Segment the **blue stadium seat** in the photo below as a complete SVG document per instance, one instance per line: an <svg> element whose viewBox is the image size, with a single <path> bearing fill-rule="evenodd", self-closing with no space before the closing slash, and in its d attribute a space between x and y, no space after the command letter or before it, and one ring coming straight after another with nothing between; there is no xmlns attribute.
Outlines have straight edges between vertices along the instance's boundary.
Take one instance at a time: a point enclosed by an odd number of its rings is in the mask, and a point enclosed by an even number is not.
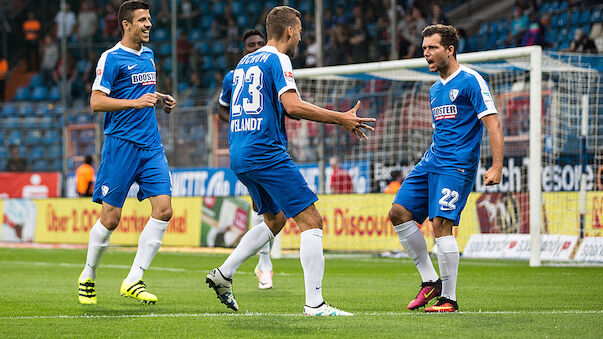
<svg viewBox="0 0 603 339"><path fill-rule="evenodd" d="M14 117L9 117L5 119L3 126L4 127L7 129L15 129L19 128L20 124L20 118L16 117L12 116Z"/></svg>
<svg viewBox="0 0 603 339"><path fill-rule="evenodd" d="M213 5L213 14L215 15L219 15L224 14L225 5L224 2L220 1L218 2L214 2Z"/></svg>
<svg viewBox="0 0 603 339"><path fill-rule="evenodd" d="M591 25L587 23L588 24L584 24L579 28L583 28L582 29L587 36L590 34L591 26Z"/></svg>
<svg viewBox="0 0 603 339"><path fill-rule="evenodd" d="M221 41L218 41L211 43L211 50L214 55L223 54L224 52L224 43Z"/></svg>
<svg viewBox="0 0 603 339"><path fill-rule="evenodd" d="M181 93L185 92L188 88L189 87L187 82L179 82L178 85L178 92Z"/></svg>
<svg viewBox="0 0 603 339"><path fill-rule="evenodd" d="M553 42L556 41L557 37L557 30L556 28L552 28L552 29L547 30L545 34L545 40L549 42Z"/></svg>
<svg viewBox="0 0 603 339"><path fill-rule="evenodd" d="M207 42L201 41L199 42L195 42L193 47L201 52L201 54L207 54L209 51L209 45Z"/></svg>
<svg viewBox="0 0 603 339"><path fill-rule="evenodd" d="M569 31L567 27L564 27L559 30L557 38L558 41L564 41L570 38Z"/></svg>
<svg viewBox="0 0 603 339"><path fill-rule="evenodd" d="M299 5L299 10L304 13L307 12L311 12L313 11L314 3L313 1L302 1Z"/></svg>
<svg viewBox="0 0 603 339"><path fill-rule="evenodd" d="M256 1L251 2L247 3L247 11L252 15L258 15L262 11L263 7L261 3Z"/></svg>
<svg viewBox="0 0 603 339"><path fill-rule="evenodd" d="M37 128L38 122L37 118L32 116L30 116L22 118L22 126L27 129Z"/></svg>
<svg viewBox="0 0 603 339"><path fill-rule="evenodd" d="M479 31L478 29L478 34L483 37L487 35L489 31L489 23L487 22L483 22L480 26Z"/></svg>
<svg viewBox="0 0 603 339"><path fill-rule="evenodd" d="M205 54L202 58L203 62L203 66L202 67L204 70L211 69L213 65L213 60L210 56L206 55Z"/></svg>
<svg viewBox="0 0 603 339"><path fill-rule="evenodd" d="M169 34L167 29L159 28L157 28L153 34L153 40L159 42L163 41L167 41L169 38Z"/></svg>
<svg viewBox="0 0 603 339"><path fill-rule="evenodd" d="M46 87L40 86L38 87L34 87L33 91L31 96L32 100L37 101L47 100L48 99L48 95Z"/></svg>
<svg viewBox="0 0 603 339"><path fill-rule="evenodd" d="M203 30L207 30L210 29L214 20L213 16L209 15L202 15L201 20L201 27Z"/></svg>
<svg viewBox="0 0 603 339"><path fill-rule="evenodd" d="M590 22L592 23L596 23L601 22L602 10L603 9L596 9L594 10L593 10L590 18Z"/></svg>
<svg viewBox="0 0 603 339"><path fill-rule="evenodd" d="M16 104L12 102L7 102L2 105L2 109L0 112L2 116L10 116L16 114Z"/></svg>
<svg viewBox="0 0 603 339"><path fill-rule="evenodd" d="M61 171L62 169L62 159L56 159L52 161L49 169L52 171Z"/></svg>
<svg viewBox="0 0 603 339"><path fill-rule="evenodd" d="M53 126L53 119L50 117L40 117L39 120L39 127L42 128L52 128Z"/></svg>
<svg viewBox="0 0 603 339"><path fill-rule="evenodd" d="M9 144L12 145L17 144L21 144L23 139L22 132L19 130L11 130L9 133L8 138Z"/></svg>
<svg viewBox="0 0 603 339"><path fill-rule="evenodd" d="M48 94L48 100L54 101L58 101L61 99L61 95L60 90L58 86L53 86L50 90Z"/></svg>
<svg viewBox="0 0 603 339"><path fill-rule="evenodd" d="M226 55L221 55L216 58L215 67L216 68L220 70L225 70L227 67Z"/></svg>
<svg viewBox="0 0 603 339"><path fill-rule="evenodd" d="M172 50L171 45L170 43L162 43L157 50L157 54L160 56L164 56L171 55Z"/></svg>
<svg viewBox="0 0 603 339"><path fill-rule="evenodd" d="M16 93L14 99L18 101L30 100L30 91L28 87L24 86L22 87L18 87L16 91Z"/></svg>
<svg viewBox="0 0 603 339"><path fill-rule="evenodd" d="M168 72L168 73L172 71L172 58L170 57L168 57L164 59L161 65L163 71Z"/></svg>
<svg viewBox="0 0 603 339"><path fill-rule="evenodd" d="M545 2L541 5L540 10L540 11L544 13L548 13L552 12L551 7L551 3L549 2Z"/></svg>
<svg viewBox="0 0 603 339"><path fill-rule="evenodd" d="M567 12L563 12L558 16L556 24L559 27L566 27L568 24L568 14ZM555 24L554 22L553 24Z"/></svg>
<svg viewBox="0 0 603 339"><path fill-rule="evenodd" d="M30 152L28 156L34 159L43 158L45 155L45 150L43 146L34 146L35 147L32 147Z"/></svg>
<svg viewBox="0 0 603 339"><path fill-rule="evenodd" d="M49 167L47 161L42 159L36 159L38 160L34 160L31 165L31 169L34 171L44 171L48 170Z"/></svg>
<svg viewBox="0 0 603 339"><path fill-rule="evenodd" d="M33 104L29 102L25 102L20 105L17 106L17 112L19 115L23 115L28 116L33 115L34 111L34 106Z"/></svg>
<svg viewBox="0 0 603 339"><path fill-rule="evenodd" d="M52 158L57 158L61 157L62 150L60 145L58 144L48 146L47 157Z"/></svg>
<svg viewBox="0 0 603 339"><path fill-rule="evenodd" d="M238 16L242 14L244 15L246 13L243 13L243 7L244 7L241 1L233 1L231 4L231 11L234 16Z"/></svg>
<svg viewBox="0 0 603 339"><path fill-rule="evenodd" d="M248 26L249 22L249 17L246 15L239 15L237 18L237 25L244 28Z"/></svg>
<svg viewBox="0 0 603 339"><path fill-rule="evenodd" d="M30 87L35 88L33 87L38 87L43 85L43 80L41 75L40 74L36 74L31 77L29 84Z"/></svg>
<svg viewBox="0 0 603 339"><path fill-rule="evenodd" d="M582 24L585 24L590 22L591 11L589 10L583 10L580 14L579 22Z"/></svg>
<svg viewBox="0 0 603 339"><path fill-rule="evenodd" d="M203 34L201 30L199 29L192 29L189 33L188 38L190 42L194 41L199 40L203 38Z"/></svg>

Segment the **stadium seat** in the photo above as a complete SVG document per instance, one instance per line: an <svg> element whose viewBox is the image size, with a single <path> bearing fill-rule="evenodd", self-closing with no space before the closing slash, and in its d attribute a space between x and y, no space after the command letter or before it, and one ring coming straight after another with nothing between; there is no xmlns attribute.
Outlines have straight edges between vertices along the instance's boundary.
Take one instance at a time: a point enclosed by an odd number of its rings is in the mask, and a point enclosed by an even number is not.
<svg viewBox="0 0 603 339"><path fill-rule="evenodd" d="M34 159L43 158L45 155L45 150L43 146L33 146L28 156Z"/></svg>
<svg viewBox="0 0 603 339"><path fill-rule="evenodd" d="M211 48L210 48L213 54L216 55L224 54L224 43L221 41L211 42Z"/></svg>
<svg viewBox="0 0 603 339"><path fill-rule="evenodd" d="M22 143L23 135L22 137L22 132L19 130L12 130L9 132L8 139L9 145L18 145Z"/></svg>
<svg viewBox="0 0 603 339"><path fill-rule="evenodd" d="M30 100L30 91L28 87L24 86L22 87L18 87L14 98L15 100L20 101Z"/></svg>
<svg viewBox="0 0 603 339"><path fill-rule="evenodd" d="M211 27L214 20L213 16L209 15L203 15L201 18L201 28L204 30L209 30Z"/></svg>
<svg viewBox="0 0 603 339"><path fill-rule="evenodd" d="M168 73L172 71L172 58L170 57L168 57L164 59L161 65L163 71L168 72Z"/></svg>
<svg viewBox="0 0 603 339"><path fill-rule="evenodd" d="M36 128L38 124L38 121L36 117L30 116L29 116L22 118L22 119L21 123L24 128L29 129Z"/></svg>
<svg viewBox="0 0 603 339"><path fill-rule="evenodd" d="M49 128L53 127L53 119L50 117L39 117L39 127L42 128Z"/></svg>
<svg viewBox="0 0 603 339"><path fill-rule="evenodd" d="M590 22L592 23L596 23L601 22L601 16L602 10L600 9L597 9L593 10L590 18Z"/></svg>
<svg viewBox="0 0 603 339"><path fill-rule="evenodd" d="M567 9L568 7L568 2L565 0L561 0L563 1L560 1L558 9L560 10Z"/></svg>
<svg viewBox="0 0 603 339"><path fill-rule="evenodd" d="M41 86L43 85L43 81L42 77L39 73L32 76L29 83L29 87L33 87L32 88Z"/></svg>
<svg viewBox="0 0 603 339"><path fill-rule="evenodd" d="M11 116L15 114L16 114L16 104L12 102L7 102L2 105L2 109L0 112L2 116Z"/></svg>
<svg viewBox="0 0 603 339"><path fill-rule="evenodd" d="M51 162L50 167L49 169L52 171L61 171L62 169L62 159L56 159Z"/></svg>
<svg viewBox="0 0 603 339"><path fill-rule="evenodd" d="M15 129L19 128L20 124L20 118L12 116L13 117L9 117L5 118L4 122L3 127L7 129Z"/></svg>
<svg viewBox="0 0 603 339"><path fill-rule="evenodd" d="M181 93L185 92L188 88L189 87L187 82L179 82L178 85L178 92Z"/></svg>
<svg viewBox="0 0 603 339"><path fill-rule="evenodd" d="M58 86L52 86L48 94L48 100L54 101L58 101L61 99L61 95L60 90Z"/></svg>
<svg viewBox="0 0 603 339"><path fill-rule="evenodd" d="M201 54L207 54L209 51L209 45L207 42L201 41L200 42L196 42L193 47L201 52Z"/></svg>
<svg viewBox="0 0 603 339"><path fill-rule="evenodd" d="M262 11L262 7L261 3L256 1L252 1L252 2L247 3L247 10L250 14L254 15L258 15Z"/></svg>
<svg viewBox="0 0 603 339"><path fill-rule="evenodd" d="M34 88L32 92L31 99L35 101L39 101L46 100L48 99L48 95L46 87L42 86L38 86L40 87L34 87Z"/></svg>
<svg viewBox="0 0 603 339"><path fill-rule="evenodd" d="M220 70L225 70L227 67L226 55L221 55L216 58L215 67L216 68Z"/></svg>
<svg viewBox="0 0 603 339"><path fill-rule="evenodd" d="M580 19L579 20L581 24L585 24L590 22L591 12L590 10L583 10L580 15Z"/></svg>
<svg viewBox="0 0 603 339"><path fill-rule="evenodd" d="M556 24L559 27L566 27L568 24L568 14L567 12L563 12L558 16ZM553 24L555 24L554 22Z"/></svg>
<svg viewBox="0 0 603 339"><path fill-rule="evenodd" d="M201 39L203 38L203 34L201 30L199 29L192 29L189 33L188 38L190 42L196 41Z"/></svg>
<svg viewBox="0 0 603 339"><path fill-rule="evenodd" d="M169 38L169 34L167 29L159 28L157 28L153 34L153 40L158 42L167 41Z"/></svg>
<svg viewBox="0 0 603 339"><path fill-rule="evenodd" d="M249 22L249 17L246 15L239 15L237 18L237 25L240 27L247 27Z"/></svg>
<svg viewBox="0 0 603 339"><path fill-rule="evenodd" d="M213 60L210 56L206 55L205 54L202 58L203 62L202 68L205 70L211 69L213 65Z"/></svg>
<svg viewBox="0 0 603 339"><path fill-rule="evenodd" d="M220 1L213 3L213 14L216 15L220 15L224 14L225 5L224 2Z"/></svg>
<svg viewBox="0 0 603 339"><path fill-rule="evenodd" d="M574 25L579 24L580 22L580 12L578 11L574 11L572 12L571 13L571 17L570 15L571 20L571 24Z"/></svg>
<svg viewBox="0 0 603 339"><path fill-rule="evenodd" d="M157 50L157 54L160 56L164 56L171 55L172 51L172 49L171 44L166 42L166 43L161 44Z"/></svg>
<svg viewBox="0 0 603 339"><path fill-rule="evenodd" d="M314 2L310 1L302 1L299 5L299 10L304 13L309 12L313 12Z"/></svg>
<svg viewBox="0 0 603 339"><path fill-rule="evenodd" d="M556 41L557 37L557 30L556 28L552 28L552 29L547 30L545 34L545 40L549 42L553 42Z"/></svg>
<svg viewBox="0 0 603 339"><path fill-rule="evenodd" d="M243 13L243 5L241 1L233 1L231 4L231 11L234 16L238 16L242 14L244 15L246 13Z"/></svg>
<svg viewBox="0 0 603 339"><path fill-rule="evenodd" d="M34 104L33 104L29 102L25 102L17 106L17 112L19 115L28 116L33 115L34 111Z"/></svg>
<svg viewBox="0 0 603 339"><path fill-rule="evenodd" d="M31 170L40 172L41 171L47 171L49 166L48 165L47 161L42 159L36 159L38 160L34 160L31 165Z"/></svg>

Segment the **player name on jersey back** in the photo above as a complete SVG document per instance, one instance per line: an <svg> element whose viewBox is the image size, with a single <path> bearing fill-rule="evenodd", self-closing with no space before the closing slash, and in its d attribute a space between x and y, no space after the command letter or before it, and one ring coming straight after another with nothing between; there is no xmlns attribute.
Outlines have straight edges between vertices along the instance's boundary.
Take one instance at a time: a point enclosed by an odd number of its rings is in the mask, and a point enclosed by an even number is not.
<svg viewBox="0 0 603 339"><path fill-rule="evenodd" d="M261 123L264 118L246 118L242 119L231 120L231 132L235 133L245 131L257 131L261 130Z"/></svg>

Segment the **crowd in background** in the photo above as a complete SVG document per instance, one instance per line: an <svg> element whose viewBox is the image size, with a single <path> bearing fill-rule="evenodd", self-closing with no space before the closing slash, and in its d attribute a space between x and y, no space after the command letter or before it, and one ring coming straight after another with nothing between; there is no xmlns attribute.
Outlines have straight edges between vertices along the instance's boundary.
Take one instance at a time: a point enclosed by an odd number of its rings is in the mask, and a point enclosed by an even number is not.
<svg viewBox="0 0 603 339"><path fill-rule="evenodd" d="M51 29L43 30L40 22L51 18L38 18L34 11L30 11L22 26L24 43L27 47L27 63L29 71L40 72L43 85L49 87L56 86L65 72L70 99L87 98L90 92L97 60L101 52L120 39L120 34L117 12L121 0L67 1L67 8L54 13ZM192 94L201 89L215 90L220 87L223 74L235 67L241 56L241 35L247 29L254 28L264 31L265 18L273 4L267 4L259 15L242 18L247 12L233 9L233 1L219 1L181 0L178 10L177 71L184 92ZM391 59L391 0L370 1L358 0L353 2L325 1L324 20L324 65L336 65L385 60ZM396 55L402 59L422 56L421 32L427 25L439 23L452 24L439 2L418 2L398 1L396 8ZM551 14L538 12L543 1L531 0L517 0L506 20L508 35L496 48L532 45L552 46L551 42L545 39L546 31L551 28ZM311 7L306 6L302 8L304 32L303 39L292 62L294 68L313 67L317 64L314 14ZM169 31L171 25L170 0L151 0L154 30ZM155 49L159 90L170 92L173 88L165 60L170 56L161 54ZM596 52L596 45L578 28L567 52ZM208 59L201 48L190 38L193 31L201 31L198 40L209 44L210 59L223 58L225 62L215 64L210 68L204 66ZM64 36L68 37L69 49L66 60L62 60L58 42ZM459 52L467 51L467 33L461 28ZM590 5L589 1L568 0L568 7ZM223 45L223 56L217 56L210 51L215 44ZM157 46L151 33L151 47ZM203 22L212 21L205 30Z"/></svg>

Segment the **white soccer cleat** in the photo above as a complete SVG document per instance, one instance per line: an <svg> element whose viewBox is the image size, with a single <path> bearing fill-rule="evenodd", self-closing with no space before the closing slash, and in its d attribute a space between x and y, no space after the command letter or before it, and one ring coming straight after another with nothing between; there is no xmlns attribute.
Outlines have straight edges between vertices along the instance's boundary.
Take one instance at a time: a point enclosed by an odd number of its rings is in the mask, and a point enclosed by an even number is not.
<svg viewBox="0 0 603 339"><path fill-rule="evenodd" d="M305 305L304 308L303 315L308 316L353 316L353 314L336 308L330 305L323 301L323 303L316 307L312 307Z"/></svg>
<svg viewBox="0 0 603 339"><path fill-rule="evenodd" d="M206 277L206 283L215 291L217 296L219 300L229 308L235 311L238 311L238 305L236 301L232 292L232 280L224 277L220 271L216 268L209 273Z"/></svg>
<svg viewBox="0 0 603 339"><path fill-rule="evenodd" d="M259 283L258 287L260 288L258 289L269 289L273 288L273 284L272 279L273 275L273 271L267 272L260 271L258 266L256 265L254 271L258 279Z"/></svg>

